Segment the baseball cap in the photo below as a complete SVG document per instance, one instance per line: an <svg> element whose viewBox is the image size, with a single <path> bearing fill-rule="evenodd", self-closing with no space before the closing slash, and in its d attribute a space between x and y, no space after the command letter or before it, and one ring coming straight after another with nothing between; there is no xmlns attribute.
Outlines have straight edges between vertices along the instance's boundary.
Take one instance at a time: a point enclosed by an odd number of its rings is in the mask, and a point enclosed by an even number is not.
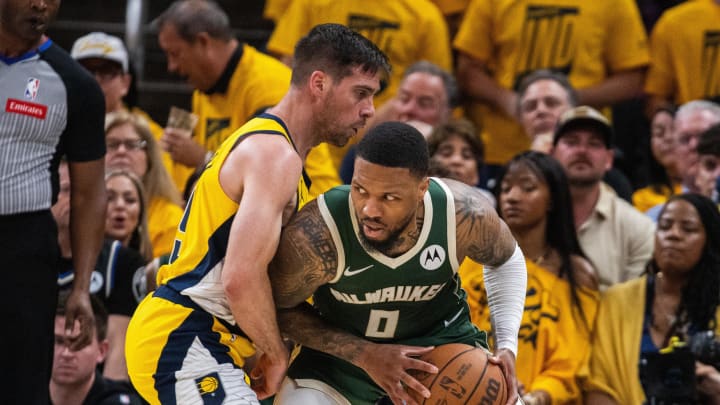
<svg viewBox="0 0 720 405"><path fill-rule="evenodd" d="M606 145L608 149L612 148L614 133L611 124L604 115L594 108L587 106L579 106L569 110L562 114L559 120L554 134L553 143L555 146L561 136L570 129L591 127L598 130L604 137Z"/></svg>
<svg viewBox="0 0 720 405"><path fill-rule="evenodd" d="M90 58L97 58L110 60L119 63L122 67L124 72L128 73L128 54L123 42L120 38L101 32L93 32L77 39L72 46L71 55L74 59L79 60Z"/></svg>

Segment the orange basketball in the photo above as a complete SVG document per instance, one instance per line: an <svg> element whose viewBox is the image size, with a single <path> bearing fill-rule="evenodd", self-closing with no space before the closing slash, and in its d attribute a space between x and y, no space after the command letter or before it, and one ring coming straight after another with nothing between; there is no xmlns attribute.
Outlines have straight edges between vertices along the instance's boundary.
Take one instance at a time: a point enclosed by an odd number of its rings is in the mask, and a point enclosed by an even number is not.
<svg viewBox="0 0 720 405"><path fill-rule="evenodd" d="M499 366L488 361L489 353L483 349L464 344L452 343L439 346L432 351L420 357L424 361L431 363L440 369L437 374L431 374L415 370L409 370L413 376L430 390L431 396L427 399L421 397L419 393L413 390L408 391L419 404L436 405L476 405L480 404L485 405L505 404L507 400L507 391L506 382Z"/></svg>

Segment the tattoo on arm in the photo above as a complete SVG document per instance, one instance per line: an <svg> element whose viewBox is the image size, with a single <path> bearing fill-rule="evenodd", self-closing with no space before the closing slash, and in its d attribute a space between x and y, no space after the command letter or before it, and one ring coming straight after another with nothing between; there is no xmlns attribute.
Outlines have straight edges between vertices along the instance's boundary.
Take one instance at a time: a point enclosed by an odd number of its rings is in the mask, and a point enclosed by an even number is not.
<svg viewBox="0 0 720 405"><path fill-rule="evenodd" d="M494 209L482 194L476 189L458 182L447 181L455 197L457 240L458 251L460 258L467 256L477 262L492 266L497 266L502 264L513 254L516 244L515 240L507 226L497 214Z"/></svg>
<svg viewBox="0 0 720 405"><path fill-rule="evenodd" d="M278 307L285 308L294 306L306 299L321 285L331 280L335 277L337 269L337 253L329 230L323 220L316 203L309 204L300 211L283 230L276 254L270 266L269 273L273 289L274 298Z"/></svg>
<svg viewBox="0 0 720 405"><path fill-rule="evenodd" d="M282 334L297 343L307 347L333 355L354 364L363 349L363 345L367 343L365 340L328 324L322 319L314 308L307 303L302 303L295 308L280 310L277 315Z"/></svg>

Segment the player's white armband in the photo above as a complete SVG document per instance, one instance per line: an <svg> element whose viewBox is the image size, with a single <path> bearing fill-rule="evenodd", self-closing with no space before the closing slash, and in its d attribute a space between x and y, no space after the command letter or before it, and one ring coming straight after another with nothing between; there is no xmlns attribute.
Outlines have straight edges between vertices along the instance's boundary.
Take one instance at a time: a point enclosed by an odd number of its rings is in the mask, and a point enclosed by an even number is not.
<svg viewBox="0 0 720 405"><path fill-rule="evenodd" d="M505 263L497 267L485 266L483 274L491 317L491 321L496 341L496 349L506 348L510 350L517 356L518 334L524 308L527 283L527 271L524 256L520 248L516 246L514 253Z"/></svg>

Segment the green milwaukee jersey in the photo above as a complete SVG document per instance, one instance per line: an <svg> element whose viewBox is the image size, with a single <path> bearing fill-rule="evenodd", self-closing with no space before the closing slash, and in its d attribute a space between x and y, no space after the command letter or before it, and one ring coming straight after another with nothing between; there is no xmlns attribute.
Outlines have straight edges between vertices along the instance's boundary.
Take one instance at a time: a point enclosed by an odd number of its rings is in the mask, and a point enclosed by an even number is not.
<svg viewBox="0 0 720 405"><path fill-rule="evenodd" d="M419 344L438 344L436 337L443 337L445 330L455 322L470 322L465 296L456 273L458 266L456 250L455 209L452 195L445 185L438 180L432 179L424 200L424 220L418 241L409 251L397 257L388 257L376 250L364 246L359 240L360 228L352 204L348 185L335 188L318 200L319 208L332 235L338 255L337 275L331 282L320 287L314 294L314 305L327 321L354 334L378 342L403 342L412 340Z"/></svg>
<svg viewBox="0 0 720 405"><path fill-rule="evenodd" d="M359 238L360 228L353 208L348 185L335 188L318 197L318 207L331 233L337 251L338 263L336 276L331 282L320 287L312 297L315 306L324 320L355 335L380 343L391 343L422 346L435 346L453 342L487 347L485 333L478 330L471 322L464 292L457 274L458 263L456 249L456 215L452 193L441 180L431 179L428 191L424 197L424 218L421 232L415 246L402 255L392 258L370 248L365 248ZM352 404L372 404L385 394L364 371L338 358L302 346L287 374L302 386L307 379L321 380L339 392Z"/></svg>

